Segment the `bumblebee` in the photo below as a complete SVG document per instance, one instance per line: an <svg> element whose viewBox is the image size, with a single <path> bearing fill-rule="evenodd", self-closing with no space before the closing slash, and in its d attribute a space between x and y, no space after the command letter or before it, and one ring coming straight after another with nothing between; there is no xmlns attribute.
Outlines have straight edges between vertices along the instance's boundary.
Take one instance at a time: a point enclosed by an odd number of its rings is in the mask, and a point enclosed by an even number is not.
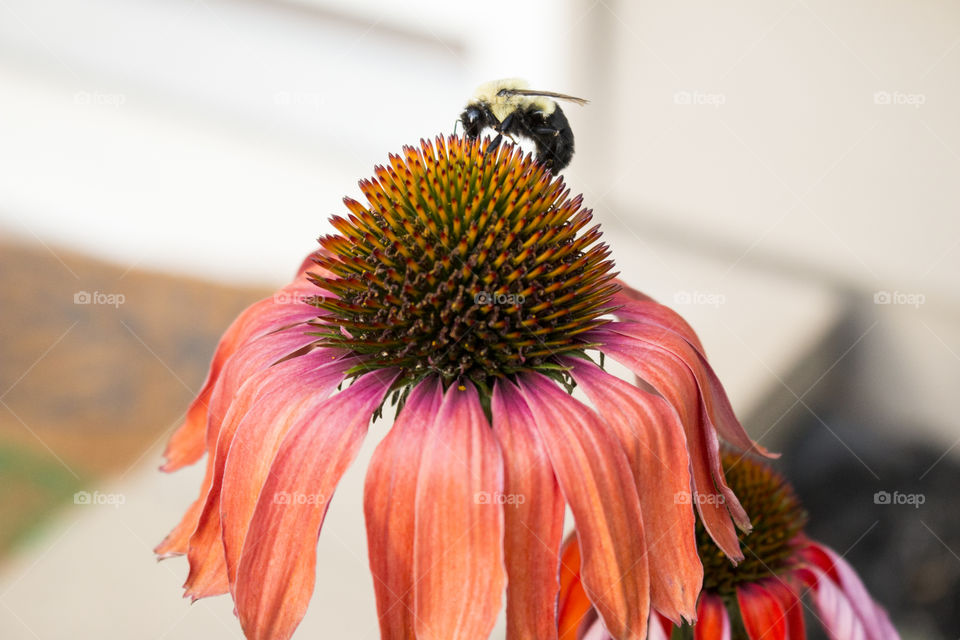
<svg viewBox="0 0 960 640"><path fill-rule="evenodd" d="M460 116L467 138L476 139L486 127L492 129L498 133L485 150L489 153L496 149L501 142L504 135L511 138L515 135L526 138L536 144L536 159L553 172L557 172L569 165L574 152L574 137L568 121L556 100L566 100L582 105L587 104L588 100L554 92L531 90L523 79L501 79L480 85Z"/></svg>

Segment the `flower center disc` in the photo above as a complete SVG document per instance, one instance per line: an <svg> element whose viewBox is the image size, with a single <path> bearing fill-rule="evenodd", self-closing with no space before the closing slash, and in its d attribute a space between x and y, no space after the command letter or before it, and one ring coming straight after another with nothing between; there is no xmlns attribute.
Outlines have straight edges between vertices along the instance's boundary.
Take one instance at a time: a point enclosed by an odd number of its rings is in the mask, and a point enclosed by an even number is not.
<svg viewBox="0 0 960 640"><path fill-rule="evenodd" d="M739 531L739 539L745 558L735 567L718 548L698 520L696 527L698 546L704 569L704 590L724 596L733 596L737 585L761 580L790 568L794 539L806 524L807 515L791 487L784 478L768 466L748 456L726 452L722 453L722 463L728 483L752 519L753 530L748 534Z"/></svg>
<svg viewBox="0 0 960 640"><path fill-rule="evenodd" d="M465 377L485 388L496 378L530 369L561 377L555 357L583 351L588 346L577 336L606 322L600 317L611 310L610 298L618 290L598 225L583 232L593 213L581 208L582 196L570 199L563 182L515 146L506 143L490 154L484 152L486 142L452 137L403 149L403 157L390 155L388 167L376 166L374 178L359 183L368 205L348 198L344 201L351 214L346 218L335 216L330 220L339 233L318 240L327 253L317 258L317 264L333 273L334 277L314 276L314 283L334 295L317 298L316 305L323 310L317 332L326 344L348 349L362 358L357 373L385 367L402 368L401 386L412 384L427 375L438 375L446 382Z"/></svg>

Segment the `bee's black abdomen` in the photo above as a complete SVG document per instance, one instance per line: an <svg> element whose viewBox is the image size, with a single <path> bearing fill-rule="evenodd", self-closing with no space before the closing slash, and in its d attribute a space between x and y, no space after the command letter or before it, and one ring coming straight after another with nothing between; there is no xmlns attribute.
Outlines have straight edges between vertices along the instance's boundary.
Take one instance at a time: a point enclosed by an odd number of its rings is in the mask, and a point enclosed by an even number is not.
<svg viewBox="0 0 960 640"><path fill-rule="evenodd" d="M547 117L548 128L552 130L549 134L544 133L534 139L537 144L538 158L553 172L557 172L565 168L570 162L574 153L574 139L572 130L565 115L558 105L552 114Z"/></svg>
<svg viewBox="0 0 960 640"><path fill-rule="evenodd" d="M528 138L535 143L537 151L537 160L555 173L565 168L571 161L574 151L574 139L572 130L566 117L560 107L556 106L552 113L548 115L537 109L531 109L521 112L521 116L513 128L515 132Z"/></svg>

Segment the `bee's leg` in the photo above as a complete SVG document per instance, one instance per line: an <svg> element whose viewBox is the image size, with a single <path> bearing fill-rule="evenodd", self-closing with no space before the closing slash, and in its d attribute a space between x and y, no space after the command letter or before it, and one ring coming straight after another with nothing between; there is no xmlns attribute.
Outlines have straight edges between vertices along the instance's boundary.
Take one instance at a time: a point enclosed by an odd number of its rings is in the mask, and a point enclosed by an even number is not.
<svg viewBox="0 0 960 640"><path fill-rule="evenodd" d="M502 141L503 135L502 133L498 133L498 135L489 143L484 152L485 155L489 154L497 150Z"/></svg>
<svg viewBox="0 0 960 640"><path fill-rule="evenodd" d="M559 134L559 130L549 127L543 127L535 129L536 133L543 135L558 136Z"/></svg>

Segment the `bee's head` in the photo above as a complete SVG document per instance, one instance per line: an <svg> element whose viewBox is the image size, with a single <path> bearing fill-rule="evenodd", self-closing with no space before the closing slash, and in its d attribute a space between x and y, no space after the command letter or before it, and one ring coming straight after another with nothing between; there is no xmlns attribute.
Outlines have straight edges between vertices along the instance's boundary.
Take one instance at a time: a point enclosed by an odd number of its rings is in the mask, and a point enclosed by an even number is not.
<svg viewBox="0 0 960 640"><path fill-rule="evenodd" d="M473 104L466 107L460 117L460 121L463 123L465 134L468 138L478 138L487 123L486 112L483 107Z"/></svg>

